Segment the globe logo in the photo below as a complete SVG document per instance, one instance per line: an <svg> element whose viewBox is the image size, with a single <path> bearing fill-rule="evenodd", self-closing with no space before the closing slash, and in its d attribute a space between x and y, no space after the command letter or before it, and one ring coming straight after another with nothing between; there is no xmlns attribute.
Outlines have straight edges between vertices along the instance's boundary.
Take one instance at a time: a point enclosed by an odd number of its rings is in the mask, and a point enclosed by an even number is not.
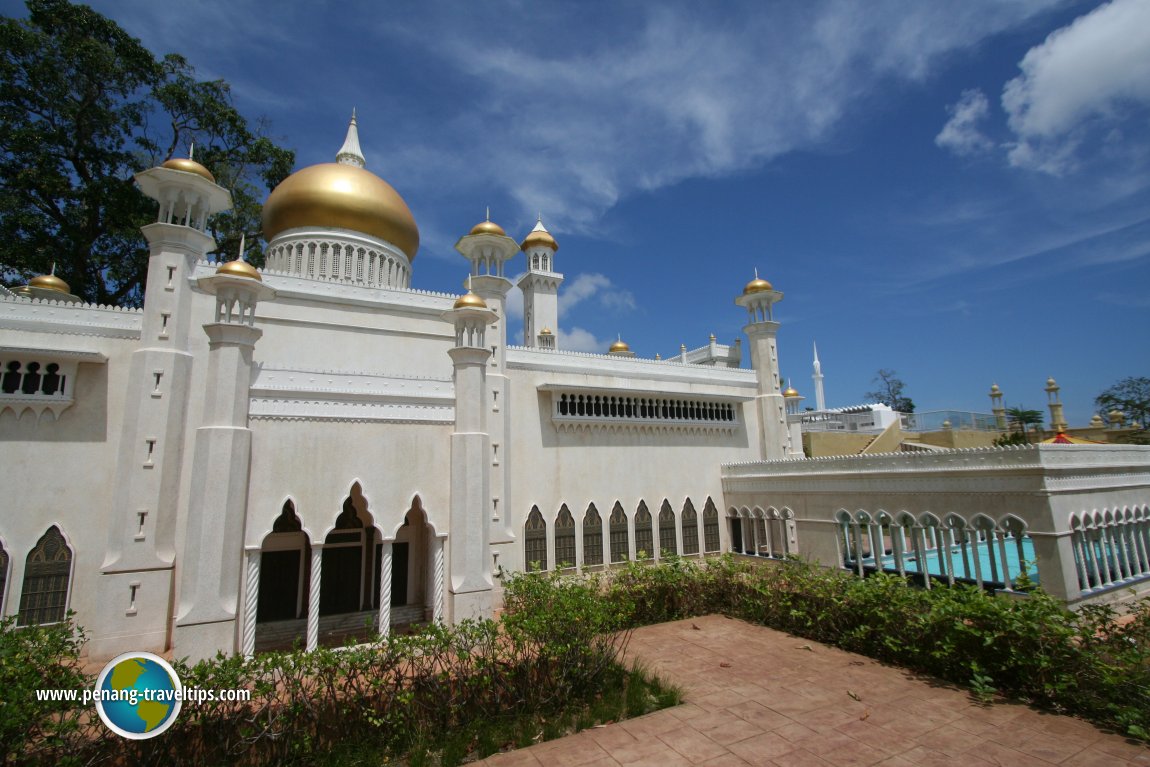
<svg viewBox="0 0 1150 767"><path fill-rule="evenodd" d="M183 686L171 665L161 657L148 652L129 652L116 657L103 668L97 679L93 696L98 715L107 727L123 737L138 740L154 737L166 731L174 722L182 706Z"/></svg>

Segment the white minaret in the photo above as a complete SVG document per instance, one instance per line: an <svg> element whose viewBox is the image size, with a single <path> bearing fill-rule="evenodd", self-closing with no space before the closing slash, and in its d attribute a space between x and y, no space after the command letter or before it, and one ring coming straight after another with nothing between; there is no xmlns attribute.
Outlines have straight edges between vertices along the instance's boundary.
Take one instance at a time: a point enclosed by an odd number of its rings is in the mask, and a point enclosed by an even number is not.
<svg viewBox="0 0 1150 767"><path fill-rule="evenodd" d="M241 649L248 658L254 653L255 624L258 590L259 550L246 552L249 573L254 566L256 574L246 586L250 611L240 611L241 570L245 555L242 545L247 508L252 434L248 421L254 347L263 332L253 324L257 302L273 298L276 292L263 284L259 272L243 260L243 239L237 260L219 265L215 274L198 279L199 288L216 297L215 321L202 326L209 339L202 422L195 432L190 486L196 490L190 495L183 553L178 575L180 586L174 636L180 655L195 661L212 658L221 648L236 646L237 618L244 615Z"/></svg>
<svg viewBox="0 0 1150 767"><path fill-rule="evenodd" d="M168 650L177 537L176 512L178 508L192 362L191 321L192 286L188 278L195 264L216 246L206 227L209 215L231 208L231 196L201 164L189 159L170 159L161 166L141 172L134 177L142 192L159 203L157 221L141 228L149 247L141 337L132 355L124 394L126 403L115 472L115 494L97 592L100 609L88 650L92 659L104 659L129 651L163 652Z"/></svg>
<svg viewBox="0 0 1150 767"><path fill-rule="evenodd" d="M524 309L524 344L530 347L555 348L553 333L558 329L558 316L557 295L559 286L563 281L563 275L554 271L554 257L559 245L543 225L540 218L534 228L520 244L527 257L528 272L517 283L523 293Z"/></svg>
<svg viewBox="0 0 1150 767"><path fill-rule="evenodd" d="M758 389L756 400L759 424L760 456L761 460L778 460L787 456L789 439L784 400L780 383L776 332L780 326L773 318L773 304L782 299L784 294L775 290L769 282L757 276L757 270L755 279L748 283L734 302L748 310L750 321L743 329L750 341L751 364L757 375Z"/></svg>
<svg viewBox="0 0 1150 767"><path fill-rule="evenodd" d="M506 405L510 384L506 371L507 326L506 299L512 284L504 275L504 264L520 252L519 245L497 224L492 222L488 211L486 220L478 224L456 243L456 250L469 260L470 266L467 288L481 298L496 316L486 335L486 346L492 350L492 357L486 371L486 393L484 400L488 415L486 428L491 447L490 475L490 543L494 553L499 553L501 547L510 546L515 539L515 531L510 527L511 519L505 510L510 508L510 465L508 459L508 436L511 432L510 411ZM498 563L494 558L490 562L494 571Z"/></svg>
<svg viewBox="0 0 1150 767"><path fill-rule="evenodd" d="M444 316L455 328L455 346L448 351L453 363L456 401L454 430L451 435L450 479L451 483L450 516L451 536L449 578L451 621L457 622L467 618L489 618L493 613L493 595L492 558L490 549L491 507L491 439L487 430L488 418L486 369L493 354L486 338L488 325L497 319L484 300L469 290Z"/></svg>
<svg viewBox="0 0 1150 767"><path fill-rule="evenodd" d="M821 371L821 364L818 357L817 350L817 344L813 344L814 350L813 373L812 377L815 388L816 404L816 410L821 411L826 410L825 396L823 386L823 375Z"/></svg>

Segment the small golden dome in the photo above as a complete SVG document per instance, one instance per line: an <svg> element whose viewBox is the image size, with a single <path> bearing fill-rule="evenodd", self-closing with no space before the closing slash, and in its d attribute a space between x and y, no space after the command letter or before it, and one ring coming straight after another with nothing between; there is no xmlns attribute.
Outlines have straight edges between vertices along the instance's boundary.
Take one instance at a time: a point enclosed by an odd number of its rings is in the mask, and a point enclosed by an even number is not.
<svg viewBox="0 0 1150 767"><path fill-rule="evenodd" d="M471 308L488 309L487 305L483 299L469 290L468 292L456 300L453 306L454 309Z"/></svg>
<svg viewBox="0 0 1150 767"><path fill-rule="evenodd" d="M220 274L253 279L262 282L262 278L258 270L246 261L242 259L232 261L221 264L217 269L215 273Z"/></svg>
<svg viewBox="0 0 1150 767"><path fill-rule="evenodd" d="M625 352L629 352L630 348L628 344L620 339L610 345L609 353Z"/></svg>
<svg viewBox="0 0 1150 767"><path fill-rule="evenodd" d="M369 171L351 164L323 163L301 169L280 183L267 199L262 214L264 238L269 241L285 230L307 226L346 229L370 235L391 243L413 260L419 247L419 232L414 219L405 201L387 182Z"/></svg>
<svg viewBox="0 0 1150 767"><path fill-rule="evenodd" d="M66 294L70 294L70 286L60 278L52 274L35 277L29 280L28 287L55 291Z"/></svg>
<svg viewBox="0 0 1150 767"><path fill-rule="evenodd" d="M206 169L203 165L189 158L171 158L163 163L161 167L195 174L200 176L215 184L215 179L212 173Z"/></svg>
<svg viewBox="0 0 1150 767"><path fill-rule="evenodd" d="M773 287L771 283L756 276L753 280L747 283L743 291L744 295L773 290Z"/></svg>
<svg viewBox="0 0 1150 767"><path fill-rule="evenodd" d="M486 220L479 223L472 228L469 233L471 235L490 234L503 236L506 234L504 229L497 224L489 220Z"/></svg>
<svg viewBox="0 0 1150 767"><path fill-rule="evenodd" d="M540 335L548 336L553 335L553 333L550 328L546 327L545 327L541 330Z"/></svg>
<svg viewBox="0 0 1150 767"><path fill-rule="evenodd" d="M792 387L789 387L783 391L782 394L785 398L792 398L801 396L797 390Z"/></svg>
<svg viewBox="0 0 1150 767"><path fill-rule="evenodd" d="M557 251L558 245L556 241L539 220L533 229L525 238L520 245L521 250L525 251L534 246L543 246L549 248L553 251Z"/></svg>
<svg viewBox="0 0 1150 767"><path fill-rule="evenodd" d="M997 394L1001 391L999 387L995 382L991 387L991 394Z"/></svg>

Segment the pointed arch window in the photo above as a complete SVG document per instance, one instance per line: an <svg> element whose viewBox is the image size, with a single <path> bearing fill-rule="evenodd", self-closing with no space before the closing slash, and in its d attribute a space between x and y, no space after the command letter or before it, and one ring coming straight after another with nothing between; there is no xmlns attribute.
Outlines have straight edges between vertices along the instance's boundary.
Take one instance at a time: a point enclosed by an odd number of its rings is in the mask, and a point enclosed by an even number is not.
<svg viewBox="0 0 1150 767"><path fill-rule="evenodd" d="M699 533L697 523L697 513L689 499L686 500L681 516L681 520L683 540L683 551L684 555L694 555L699 553Z"/></svg>
<svg viewBox="0 0 1150 767"><path fill-rule="evenodd" d="M664 500L659 515L660 554L676 555L679 553L677 543L675 515L668 501Z"/></svg>
<svg viewBox="0 0 1150 767"><path fill-rule="evenodd" d="M720 549L720 541L719 524L717 510L710 498L708 498L704 511L704 537L705 553L718 552Z"/></svg>
<svg viewBox="0 0 1150 767"><path fill-rule="evenodd" d="M621 505L616 501L609 519L610 533L610 554L612 563L623 562L628 559L628 544L629 538L627 518Z"/></svg>
<svg viewBox="0 0 1150 767"><path fill-rule="evenodd" d="M576 549L575 522L571 513L565 503L561 508L555 522L555 559L557 568L573 568L576 563Z"/></svg>
<svg viewBox="0 0 1150 767"><path fill-rule="evenodd" d="M61 532L56 526L52 526L39 540L27 557L18 618L18 625L33 625L59 622L65 618L72 563L72 553Z"/></svg>
<svg viewBox="0 0 1150 767"><path fill-rule="evenodd" d="M524 544L525 548L525 570L548 570L546 538L546 523L537 506L533 506L525 524Z"/></svg>
<svg viewBox="0 0 1150 767"><path fill-rule="evenodd" d="M652 557L654 553L653 526L653 521L645 502L641 501L635 514L636 546L636 555L639 560Z"/></svg>
<svg viewBox="0 0 1150 767"><path fill-rule="evenodd" d="M257 623L299 619L306 615L310 582L310 546L292 501L287 499L282 508L281 513L273 523L272 533L266 536L262 544L258 600Z"/></svg>
<svg viewBox="0 0 1150 767"><path fill-rule="evenodd" d="M595 506L590 504L583 519L582 527L583 545L583 565L586 566L603 564L603 541L602 520Z"/></svg>
<svg viewBox="0 0 1150 767"><path fill-rule="evenodd" d="M0 543L0 616L4 616L4 598L6 594L7 580L9 565L9 558L7 553Z"/></svg>

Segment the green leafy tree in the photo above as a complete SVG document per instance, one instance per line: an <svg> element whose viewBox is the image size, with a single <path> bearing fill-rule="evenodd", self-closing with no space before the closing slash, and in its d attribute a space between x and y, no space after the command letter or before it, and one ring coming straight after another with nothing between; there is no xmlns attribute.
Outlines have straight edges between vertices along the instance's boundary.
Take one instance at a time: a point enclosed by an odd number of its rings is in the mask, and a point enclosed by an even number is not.
<svg viewBox="0 0 1150 767"><path fill-rule="evenodd" d="M262 120L250 125L234 106L227 82L198 80L190 63L175 53L159 59L115 23L89 8L62 0L27 0L28 19L0 18L0 279L15 285L56 265L56 271L82 299L101 303L139 305L147 266L147 247L138 228L154 219L156 207L133 184L132 174L184 153L194 141L196 156L233 195L234 210L215 216L208 224L221 252L235 254L241 233L258 233L262 189L271 189L291 171L295 153L277 146L267 135L268 126ZM259 248L253 244L252 253L259 262Z"/></svg>
<svg viewBox="0 0 1150 767"><path fill-rule="evenodd" d="M1012 427L1025 443L1030 444L1029 436L1032 426L1041 426L1043 420L1043 414L1042 410L1027 409L1022 406L1006 408L1006 415ZM1016 441L1010 444L1017 444Z"/></svg>
<svg viewBox="0 0 1150 767"><path fill-rule="evenodd" d="M1109 387L1096 397L1095 404L1105 419L1109 412L1116 409L1124 414L1128 423L1136 421L1145 429L1150 427L1150 377L1128 377Z"/></svg>
<svg viewBox="0 0 1150 767"><path fill-rule="evenodd" d="M867 400L884 404L901 413L913 413L915 409L913 401L904 395L905 384L898 376L895 370L888 369L879 369L871 383L877 388L862 395Z"/></svg>

